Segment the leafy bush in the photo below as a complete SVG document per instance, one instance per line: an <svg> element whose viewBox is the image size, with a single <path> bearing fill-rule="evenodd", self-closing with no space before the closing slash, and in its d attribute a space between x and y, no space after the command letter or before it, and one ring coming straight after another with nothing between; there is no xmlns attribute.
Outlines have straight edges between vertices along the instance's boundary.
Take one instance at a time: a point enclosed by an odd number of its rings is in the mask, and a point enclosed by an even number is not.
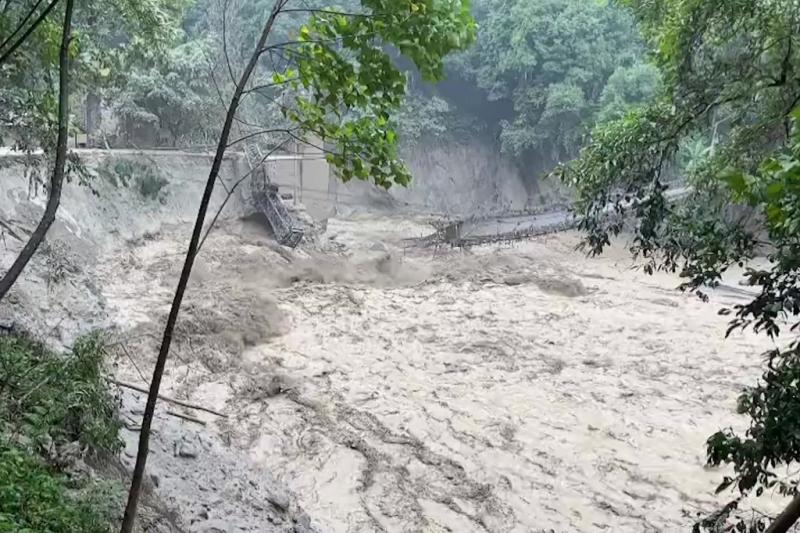
<svg viewBox="0 0 800 533"><path fill-rule="evenodd" d="M98 168L97 173L115 187L133 187L144 199L153 200L163 200L163 189L169 182L154 164L148 164L128 159L110 159L104 161Z"/></svg>
<svg viewBox="0 0 800 533"><path fill-rule="evenodd" d="M0 430L8 434L17 434L34 449L52 443L56 446L77 441L91 449L117 451L121 446L118 434L119 425L114 404L106 389L101 376L101 365L105 353L102 340L98 335L91 335L77 341L71 353L61 356L57 356L35 341L25 337L13 336L0 336Z"/></svg>
<svg viewBox="0 0 800 533"><path fill-rule="evenodd" d="M105 353L103 341L99 335L91 335L78 340L69 354L57 355L29 337L4 335L0 339L0 533L20 532L55 533L66 532L97 533L110 531L118 498L112 490L100 483L71 478L58 470L63 464L62 450L77 446L82 453L118 452L122 446L118 434L119 426L114 401L106 390L102 374L102 363Z"/></svg>
<svg viewBox="0 0 800 533"><path fill-rule="evenodd" d="M168 180L161 176L153 173L149 173L138 176L137 185L138 193L144 198L153 200L157 200L161 198L162 189L169 183Z"/></svg>
<svg viewBox="0 0 800 533"><path fill-rule="evenodd" d="M108 504L101 501L108 498L103 486L98 484L79 491L74 489L67 477L54 471L30 453L13 445L0 434L0 533L60 533L64 532L105 533L111 531L112 516Z"/></svg>

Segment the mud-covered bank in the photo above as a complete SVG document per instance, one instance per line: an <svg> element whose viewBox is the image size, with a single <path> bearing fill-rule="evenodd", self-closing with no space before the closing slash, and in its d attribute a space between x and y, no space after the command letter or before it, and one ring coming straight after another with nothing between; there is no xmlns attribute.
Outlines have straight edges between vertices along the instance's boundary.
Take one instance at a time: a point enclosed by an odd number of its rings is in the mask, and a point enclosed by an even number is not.
<svg viewBox="0 0 800 533"><path fill-rule="evenodd" d="M70 346L79 336L98 329L105 332L113 355L138 368L133 384L146 385L152 370L149 353L137 352L129 337L140 315L158 330L159 310L175 286L171 275L180 263L209 164L204 157L163 155L165 161L152 162L146 154L125 154L126 160L151 162L167 177L158 198L143 197L139 188L113 183L98 172L106 162L120 159L119 154L97 153L82 160L93 177L84 185L76 179L66 184L57 220L25 271L0 306L0 328L28 332L60 352ZM309 519L297 506L284 485L272 478L268 470L254 468L244 451L232 449L211 422L206 429L193 412L162 401L157 412L145 487L145 499L138 526L147 532L216 531L311 532ZM43 211L46 193L18 162L4 158L0 165L0 265L10 265ZM122 388L119 407L125 429L121 432L127 447L121 459L132 465L145 396ZM144 270L129 251L148 243L163 243L162 232L169 236L168 246L176 252L144 259L150 269L163 269L158 276L136 276ZM123 281L128 291L142 297L130 305L133 318L107 300L116 281ZM227 203L220 221L234 220L253 211L248 202L237 195ZM226 162L221 176L228 180L237 173L234 162ZM221 207L226 195L220 190L212 200L212 209ZM107 370L115 378L124 376L110 360ZM264 249L279 249L267 236Z"/></svg>

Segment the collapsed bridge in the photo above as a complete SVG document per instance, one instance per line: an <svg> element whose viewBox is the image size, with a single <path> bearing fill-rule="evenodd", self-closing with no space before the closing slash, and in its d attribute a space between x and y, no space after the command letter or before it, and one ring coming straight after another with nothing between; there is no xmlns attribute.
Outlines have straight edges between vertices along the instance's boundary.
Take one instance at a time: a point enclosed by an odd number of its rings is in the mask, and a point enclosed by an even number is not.
<svg viewBox="0 0 800 533"><path fill-rule="evenodd" d="M422 239L420 244L427 246L446 244L460 247L507 241L520 240L577 228L580 221L568 204L557 204L542 207L524 212L465 218L451 222L439 228L437 232ZM690 187L681 186L664 192L664 197L671 202L679 200L692 192ZM608 206L604 212L611 214L614 210L614 206Z"/></svg>
<svg viewBox="0 0 800 533"><path fill-rule="evenodd" d="M283 245L294 248L301 242L304 236L304 229L286 208L279 193L279 187L268 180L265 166L261 165L254 170L251 182L251 191L255 206L265 217L269 223L278 242Z"/></svg>
<svg viewBox="0 0 800 533"><path fill-rule="evenodd" d="M272 229L276 239L281 244L293 248L301 242L304 236L304 228L287 209L279 193L279 187L270 181L267 171L266 162L267 158L262 155L257 145L248 143L245 150L246 159L251 173L251 193L256 208L264 215Z"/></svg>

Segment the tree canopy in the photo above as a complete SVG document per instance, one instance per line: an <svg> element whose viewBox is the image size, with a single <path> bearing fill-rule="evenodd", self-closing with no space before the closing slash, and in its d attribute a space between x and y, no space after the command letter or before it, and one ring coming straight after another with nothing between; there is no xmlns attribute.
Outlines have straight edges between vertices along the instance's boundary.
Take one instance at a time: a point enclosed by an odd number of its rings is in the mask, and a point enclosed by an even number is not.
<svg viewBox="0 0 800 533"><path fill-rule="evenodd" d="M208 136L217 129L221 118L221 108L218 97L209 81L209 73L213 66L213 44L206 39L195 39L182 42L167 52L158 64L145 68L132 70L120 88L113 92L113 109L126 123L127 128L141 127L167 130L170 135L170 142L175 145L182 141L187 144L208 144Z"/></svg>
<svg viewBox="0 0 800 533"><path fill-rule="evenodd" d="M43 147L46 151L54 146L58 83L58 60L61 35L58 2L25 2L5 1L0 10L0 35L8 36L0 50L3 55L11 49L16 39L21 39L29 28L33 30L0 65L0 126L8 134L13 127L15 144L24 149ZM187 0L125 0L118 2L100 0L95 2L78 2L75 9L71 42L73 93L79 94L119 84L124 75L123 64L145 64L163 52L179 31L179 24L187 4Z"/></svg>
<svg viewBox="0 0 800 533"><path fill-rule="evenodd" d="M498 147L522 168L531 182L543 177L559 162L573 158L585 141L586 134L597 121L620 116L632 106L649 100L660 88L660 71L647 61L645 44L630 12L614 4L580 0L476 0L473 9L479 28L476 46L447 60L448 82L438 86L427 85L412 77L412 107L401 116L400 131L408 143L415 143L421 136L438 137L453 140L487 134L496 138Z"/></svg>
<svg viewBox="0 0 800 533"><path fill-rule="evenodd" d="M720 491L733 485L740 494L723 510L699 522L696 530L721 531L730 522L743 531L762 531L770 519L736 511L744 496L774 488L792 497L798 493L798 478L783 475L783 468L800 461L800 408L798 330L798 268L800 264L800 138L797 107L800 97L798 38L800 7L793 2L723 0L719 2L625 0L641 23L665 82L657 97L618 119L597 127L580 157L562 169L564 179L577 190L577 212L588 235L586 243L592 252L601 252L613 236L625 230L633 233L631 252L645 259L647 271L662 269L679 273L685 280L683 287L703 295L704 287L715 287L731 267L745 266L745 282L758 292L751 302L721 311L734 317L729 331L749 327L775 338L778 347L766 354L767 368L759 383L742 392L738 412L751 416L750 428L743 434L724 429L708 439L708 463L733 465L735 475L722 480ZM706 151L693 165L681 166L681 152L700 139L707 139ZM683 178L688 196L679 202L670 201L667 191L674 177ZM782 517L790 526L800 514L796 501ZM765 253L769 263L761 267L748 264L749 259ZM786 531L780 519L771 531Z"/></svg>
<svg viewBox="0 0 800 533"><path fill-rule="evenodd" d="M620 68L630 68L642 60L643 51L635 25L626 11L592 2L577 0L547 0L532 2L508 0L487 0L483 8L486 14L480 40L471 55L465 74L472 75L480 88L486 91L489 100L508 100L513 106L514 116L501 121L502 147L517 156L533 150L539 155L549 153L556 159L574 153L579 147L584 125L590 122L599 110L600 100L610 77Z"/></svg>

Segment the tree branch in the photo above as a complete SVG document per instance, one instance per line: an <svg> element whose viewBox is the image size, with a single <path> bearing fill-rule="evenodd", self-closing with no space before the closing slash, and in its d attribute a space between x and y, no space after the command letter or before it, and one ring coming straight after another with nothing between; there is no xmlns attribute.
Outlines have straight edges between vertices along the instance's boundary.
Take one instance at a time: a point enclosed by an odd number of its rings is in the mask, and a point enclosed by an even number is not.
<svg viewBox="0 0 800 533"><path fill-rule="evenodd" d="M281 86L294 81L298 81L300 78L291 78L281 82L275 82L264 84L254 86L244 91L243 90L243 94L248 94L259 90L277 87Z"/></svg>
<svg viewBox="0 0 800 533"><path fill-rule="evenodd" d="M227 23L226 23L229 0L223 0L224 2L222 8L222 35L223 53L225 60L228 72L232 83L236 86L236 82L232 67L230 62L227 45L227 30L226 32Z"/></svg>
<svg viewBox="0 0 800 533"><path fill-rule="evenodd" d="M791 528L800 518L800 493L794 497L794 498L779 516L770 524L765 533L787 533Z"/></svg>
<svg viewBox="0 0 800 533"><path fill-rule="evenodd" d="M277 128L273 129L267 129L261 130L247 134L229 143L225 148L229 148L247 140L257 136L264 135L272 133L286 133L288 130L285 128ZM241 93L244 94L244 92Z"/></svg>
<svg viewBox="0 0 800 533"><path fill-rule="evenodd" d="M341 155L336 152L327 149L310 142L303 138L291 132L287 132L292 138L298 142L305 144L321 151L324 153L332 155ZM315 133L321 137L324 137L318 132L313 130L310 132Z"/></svg>
<svg viewBox="0 0 800 533"><path fill-rule="evenodd" d="M376 18L381 14L369 13L355 13L345 12L327 9L299 8L294 8L290 9L284 9L282 13L302 13L323 14L327 14L341 16Z"/></svg>
<svg viewBox="0 0 800 533"><path fill-rule="evenodd" d="M324 44L336 43L342 40L344 37L337 37L332 39L316 39L300 40L286 41L266 46L262 49L262 53L267 51L272 50L283 48L293 45L307 44L311 43Z"/></svg>
<svg viewBox="0 0 800 533"><path fill-rule="evenodd" d="M220 104L223 109L227 110L225 105L223 96L212 67L209 60L209 76L213 85L218 98ZM253 127L261 127L260 125L247 122L235 115L234 119L237 123ZM207 61L208 59L207 55L206 57Z"/></svg>
<svg viewBox="0 0 800 533"><path fill-rule="evenodd" d="M26 25L28 21L33 15L41 4L43 0L37 0L36 2L23 19L17 26L15 30L0 44L0 49L4 48L22 29ZM7 4L5 7L7 8Z"/></svg>
<svg viewBox="0 0 800 533"><path fill-rule="evenodd" d="M159 394L159 399L163 400L169 403L173 403L181 406L209 413L222 418L228 418L228 415L215 410L181 400L176 399L163 395ZM129 383L117 380L112 380L113 383L121 387L130 389L142 393L148 393L148 389L144 387Z"/></svg>
<svg viewBox="0 0 800 533"><path fill-rule="evenodd" d="M41 23L60 0L52 0L50 3L24 34L20 36L18 40L0 57L0 65L2 65L33 32Z"/></svg>

